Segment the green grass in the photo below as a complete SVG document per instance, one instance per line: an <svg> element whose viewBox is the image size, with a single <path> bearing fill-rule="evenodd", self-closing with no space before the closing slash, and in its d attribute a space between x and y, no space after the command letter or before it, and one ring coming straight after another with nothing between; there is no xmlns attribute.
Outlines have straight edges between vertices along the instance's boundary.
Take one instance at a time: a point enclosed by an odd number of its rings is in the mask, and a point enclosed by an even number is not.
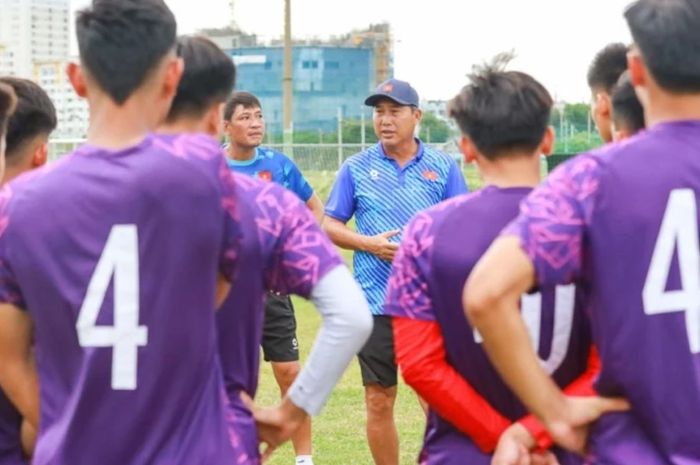
<svg viewBox="0 0 700 465"><path fill-rule="evenodd" d="M334 391L328 403L320 416L313 420L314 463L321 465L366 465L372 462L365 434L365 419L364 392L361 381L359 366L355 359ZM401 448L401 464L415 463L421 445L425 422L425 417L417 402L415 395L409 388L400 384L395 416L400 436ZM306 359L319 326L319 317L313 306L305 301L296 299L295 304L302 361ZM262 363L260 385L256 401L262 405L273 405L278 399L279 392L268 363ZM294 465L293 449L290 442L278 450L269 463L273 465Z"/></svg>

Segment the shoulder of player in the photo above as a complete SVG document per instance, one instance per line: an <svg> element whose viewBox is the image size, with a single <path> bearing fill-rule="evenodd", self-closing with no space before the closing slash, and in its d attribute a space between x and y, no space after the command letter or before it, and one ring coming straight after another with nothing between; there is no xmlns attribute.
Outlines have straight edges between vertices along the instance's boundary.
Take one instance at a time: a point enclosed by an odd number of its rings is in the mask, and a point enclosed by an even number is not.
<svg viewBox="0 0 700 465"><path fill-rule="evenodd" d="M436 229L439 225L447 221L451 215L458 211L462 214L469 216L473 206L477 209L480 200L484 198L484 189L470 193L460 195L432 206L416 215L416 217L423 215L431 220Z"/></svg>
<svg viewBox="0 0 700 465"><path fill-rule="evenodd" d="M75 165L77 150L58 160L32 170L25 172L4 186L0 192L0 208L4 213L9 211L11 205L13 210L17 210L14 206L20 202L24 206L19 209L23 213L27 211L26 205L33 204L41 206L46 204L43 199L50 198L58 190L63 190L66 171L72 170Z"/></svg>
<svg viewBox="0 0 700 465"><path fill-rule="evenodd" d="M200 179L212 185L220 186L223 179L222 173L230 170L226 161L226 157L222 147L217 140L205 134L180 134L176 135L153 135L153 144L154 154L159 155L151 157L152 163L149 169L159 169L159 165L163 164L173 168L180 164L189 179L190 185L197 180L196 175L200 174Z"/></svg>
<svg viewBox="0 0 700 465"><path fill-rule="evenodd" d="M307 208L296 195L287 189L275 183L267 182L242 174L234 173L234 177L236 188L239 192L243 203L257 210L258 214L262 214L269 218L268 213L273 212L276 217L281 217L296 210L298 208Z"/></svg>
<svg viewBox="0 0 700 465"><path fill-rule="evenodd" d="M159 150L178 159L191 160L210 160L218 158L223 153L223 149L217 140L212 137L205 134L179 134L175 135L153 135L153 146Z"/></svg>
<svg viewBox="0 0 700 465"><path fill-rule="evenodd" d="M573 159L574 161L583 157L588 159L590 163L594 163L602 168L607 165L613 165L626 162L629 157L638 157L640 152L646 152L649 150L650 140L648 130L622 141L607 144L595 149L581 154ZM659 140L659 144L665 144L665 142Z"/></svg>

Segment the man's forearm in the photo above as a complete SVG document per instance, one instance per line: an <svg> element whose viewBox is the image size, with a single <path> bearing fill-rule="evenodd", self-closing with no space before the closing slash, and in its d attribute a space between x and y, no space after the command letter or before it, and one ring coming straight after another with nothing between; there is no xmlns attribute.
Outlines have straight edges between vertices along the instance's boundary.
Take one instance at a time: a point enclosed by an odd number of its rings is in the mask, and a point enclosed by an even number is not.
<svg viewBox="0 0 700 465"><path fill-rule="evenodd" d="M366 246L368 237L358 233L352 230L346 225L335 219L327 217L324 218L323 225L323 229L335 245L341 248L354 251L367 251L367 246Z"/></svg>
<svg viewBox="0 0 700 465"><path fill-rule="evenodd" d="M309 208L319 224L323 224L324 214L324 206L322 202L318 196L314 192L307 202L307 207Z"/></svg>
<svg viewBox="0 0 700 465"><path fill-rule="evenodd" d="M322 318L321 328L305 365L290 389L288 395L295 404L313 416L318 414L347 367L369 337L372 329L372 319L369 307L361 290L345 266L338 266L321 279L313 289L311 297Z"/></svg>

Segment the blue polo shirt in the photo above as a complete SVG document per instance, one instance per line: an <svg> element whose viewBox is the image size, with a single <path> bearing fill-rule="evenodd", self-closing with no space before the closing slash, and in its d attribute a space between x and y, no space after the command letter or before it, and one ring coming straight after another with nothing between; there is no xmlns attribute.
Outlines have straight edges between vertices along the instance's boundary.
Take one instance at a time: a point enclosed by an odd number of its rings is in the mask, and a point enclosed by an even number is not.
<svg viewBox="0 0 700 465"><path fill-rule="evenodd" d="M254 155L250 160L242 161L227 159L229 167L234 171L244 174L269 182L274 182L292 191L306 204L313 194L313 189L293 161L283 154L274 150L258 147Z"/></svg>
<svg viewBox="0 0 700 465"><path fill-rule="evenodd" d="M402 230L415 214L445 200L468 192L463 175L455 161L448 155L427 147L419 140L419 147L415 158L402 168L394 159L387 157L380 143L348 159L341 167L325 208L325 214L345 223L355 215L357 232L370 237L391 230ZM382 315L385 293L392 265L371 254L357 251L354 255L354 275L363 290L374 315ZM389 241L401 242L400 233Z"/></svg>

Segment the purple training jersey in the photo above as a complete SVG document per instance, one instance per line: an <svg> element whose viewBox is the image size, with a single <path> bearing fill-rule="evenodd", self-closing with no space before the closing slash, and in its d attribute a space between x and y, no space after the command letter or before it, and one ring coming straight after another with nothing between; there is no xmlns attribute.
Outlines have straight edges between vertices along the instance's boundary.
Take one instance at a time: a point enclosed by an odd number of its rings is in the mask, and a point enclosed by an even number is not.
<svg viewBox="0 0 700 465"><path fill-rule="evenodd" d="M232 279L240 233L235 211L234 183L216 141L204 136L150 136L131 148L113 151L86 145L60 161L26 175L4 189L0 199L0 300L27 310L33 320L41 405L40 431L33 461L35 465L234 464L225 421L222 377L218 360L214 311L218 273Z"/></svg>
<svg viewBox="0 0 700 465"><path fill-rule="evenodd" d="M237 193L240 200L238 211L241 223L247 228L241 242L238 259L240 271L234 281L229 295L217 315L220 354L227 392L231 403L228 421L233 445L238 454L238 465L259 463L259 456L256 427L250 413L242 404L239 396L242 391L254 398L257 388L259 369L259 357L265 308L264 304L267 291L294 294L308 298L314 286L330 271L343 263L333 245L322 231L308 208L291 192L273 183L266 183L243 174L234 174Z"/></svg>
<svg viewBox="0 0 700 465"><path fill-rule="evenodd" d="M21 444L21 438L20 433L21 429L22 417L2 391L0 389L0 465L26 465L28 462L24 459Z"/></svg>
<svg viewBox="0 0 700 465"><path fill-rule="evenodd" d="M520 201L531 192L530 188L499 188L491 186L476 193L445 202L416 216L410 224L394 263L385 309L388 315L438 323L442 331L448 363L485 399L504 416L515 422L528 412L501 379L482 348L480 336L468 323L462 308L462 290L469 273L499 233L517 214ZM590 329L574 286L544 287L541 292L522 297L521 308L531 336L544 366L560 386L568 385L586 371L591 345ZM436 414L430 413L422 455L423 463L431 465L490 464L491 457L481 452L472 440ZM556 449L561 465L582 463L579 458Z"/></svg>
<svg viewBox="0 0 700 465"><path fill-rule="evenodd" d="M556 170L542 187L534 192L522 206L520 216L505 233L518 235L524 249L534 264L538 281L542 285L577 282L584 289L590 302L593 335L600 352L602 370L597 387L601 395L626 397L632 404L632 415L664 460L657 463L700 464L700 260L697 199L700 190L700 121L664 123L628 141L580 156ZM593 455L599 463L614 464L649 463L648 457L620 454L616 451L635 449L621 447L624 424L619 424L617 434L593 435ZM630 430L630 442L639 441L639 432Z"/></svg>

